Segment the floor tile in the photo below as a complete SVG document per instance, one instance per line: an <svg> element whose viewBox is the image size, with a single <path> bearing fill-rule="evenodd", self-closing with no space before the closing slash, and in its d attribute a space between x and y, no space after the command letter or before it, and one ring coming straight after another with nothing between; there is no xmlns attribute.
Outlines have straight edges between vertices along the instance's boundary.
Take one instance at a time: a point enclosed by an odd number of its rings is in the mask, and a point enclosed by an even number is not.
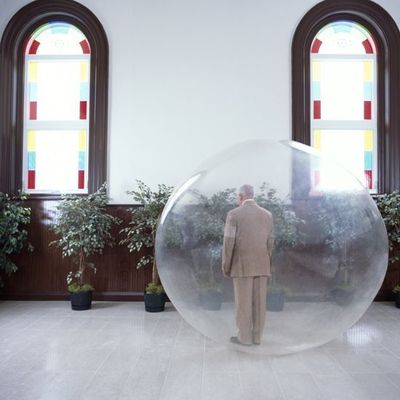
<svg viewBox="0 0 400 400"><path fill-rule="evenodd" d="M23 302L5 301L0 303L0 398L10 400L73 400L77 399L148 400L229 400L294 400L298 399L343 400L360 400L397 399L400 391L400 322L398 310L390 303L374 303L360 321L337 339L323 346L300 353L277 357L237 352L202 336L183 320L170 304L164 313L145 313L143 303L113 302L94 302L92 309L87 312L71 311L69 302Z"/></svg>

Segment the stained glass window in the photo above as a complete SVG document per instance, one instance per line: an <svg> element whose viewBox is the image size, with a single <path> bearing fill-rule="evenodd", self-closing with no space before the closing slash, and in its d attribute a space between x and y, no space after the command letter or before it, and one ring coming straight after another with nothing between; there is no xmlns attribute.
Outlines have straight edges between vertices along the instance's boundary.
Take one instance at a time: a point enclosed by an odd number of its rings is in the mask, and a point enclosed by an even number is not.
<svg viewBox="0 0 400 400"><path fill-rule="evenodd" d="M371 192L375 192L377 187L377 153L376 90L376 53L374 41L368 31L357 23L346 21L340 21L329 24L320 30L314 39L310 48L311 78L311 142L313 146L332 156L353 173ZM322 171L315 170L315 184L323 185L324 177Z"/></svg>
<svg viewBox="0 0 400 400"><path fill-rule="evenodd" d="M24 140L25 144L24 175L24 188L30 192L44 193L53 192L87 192L88 139L89 118L88 114L90 81L89 77L90 63L90 45L82 32L72 25L62 22L52 22L42 26L34 32L27 43L25 55L25 109Z"/></svg>

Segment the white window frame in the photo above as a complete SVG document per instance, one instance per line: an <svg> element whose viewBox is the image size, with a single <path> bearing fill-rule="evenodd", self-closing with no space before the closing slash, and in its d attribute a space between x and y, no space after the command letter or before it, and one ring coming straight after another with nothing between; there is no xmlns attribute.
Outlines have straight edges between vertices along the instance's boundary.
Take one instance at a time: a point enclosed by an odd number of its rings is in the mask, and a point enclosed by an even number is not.
<svg viewBox="0 0 400 400"><path fill-rule="evenodd" d="M89 97L87 101L87 114L85 120L63 120L51 121L29 120L29 97L28 99L29 88L28 73L29 75L28 65L29 61L41 62L64 61L87 61L90 70L90 54L66 55L40 55L26 54L24 65L24 111L23 134L23 151L22 186L24 192L32 194L60 194L65 192L61 190L50 190L28 189L28 153L27 132L31 130L86 130L86 158L85 163L86 167L85 174L85 188L67 191L71 194L88 194L89 139L90 97L90 73L88 73Z"/></svg>
<svg viewBox="0 0 400 400"><path fill-rule="evenodd" d="M310 136L311 146L314 147L314 131L319 129L332 130L371 130L373 133L373 144L372 189L368 189L371 194L377 193L378 189L378 179L377 175L378 167L377 155L378 157L377 142L377 74L377 58L375 53L371 54L326 54L310 53ZM314 119L313 110L314 112L313 100L312 69L313 62L322 62L327 60L330 61L373 61L373 84L371 104L372 104L371 116L371 120L330 120Z"/></svg>

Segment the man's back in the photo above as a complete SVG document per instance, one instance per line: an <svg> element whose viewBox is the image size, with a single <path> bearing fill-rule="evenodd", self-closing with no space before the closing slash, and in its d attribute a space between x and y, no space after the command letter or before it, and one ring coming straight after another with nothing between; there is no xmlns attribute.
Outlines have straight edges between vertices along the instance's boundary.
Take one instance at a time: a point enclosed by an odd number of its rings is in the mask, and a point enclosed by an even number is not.
<svg viewBox="0 0 400 400"><path fill-rule="evenodd" d="M270 256L272 252L273 240L273 221L271 213L263 208L257 205L254 200L246 200L241 206L228 213L224 239L223 260L223 267L228 276L234 277L257 276L266 276L270 275Z"/></svg>

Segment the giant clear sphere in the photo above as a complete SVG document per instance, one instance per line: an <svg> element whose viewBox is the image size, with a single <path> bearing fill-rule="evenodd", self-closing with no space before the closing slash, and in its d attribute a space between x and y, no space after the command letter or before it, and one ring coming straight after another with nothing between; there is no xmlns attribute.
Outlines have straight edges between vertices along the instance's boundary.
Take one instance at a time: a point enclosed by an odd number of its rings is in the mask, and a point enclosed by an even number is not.
<svg viewBox="0 0 400 400"><path fill-rule="evenodd" d="M386 272L388 257L387 233L379 212L365 185L346 170L307 146L292 142L250 141L235 146L209 159L174 192L162 214L156 235L156 259L162 283L171 301L185 320L204 335L239 350L268 354L286 354L315 347L333 340L357 321L367 309L378 292ZM245 184L254 187L254 199L258 206L270 211L273 219L273 243L269 276L266 291L261 291L261 315L265 320L258 343L231 343L231 337L238 335L238 325L245 329L255 329L254 315L246 315L244 328L242 314L237 321L236 311L243 305L235 301L234 278L222 274L222 259L226 218L229 211L237 207L237 190ZM241 248L236 237L231 248L240 259ZM258 240L257 232L252 232L254 240ZM248 299L254 312L254 300Z"/></svg>

